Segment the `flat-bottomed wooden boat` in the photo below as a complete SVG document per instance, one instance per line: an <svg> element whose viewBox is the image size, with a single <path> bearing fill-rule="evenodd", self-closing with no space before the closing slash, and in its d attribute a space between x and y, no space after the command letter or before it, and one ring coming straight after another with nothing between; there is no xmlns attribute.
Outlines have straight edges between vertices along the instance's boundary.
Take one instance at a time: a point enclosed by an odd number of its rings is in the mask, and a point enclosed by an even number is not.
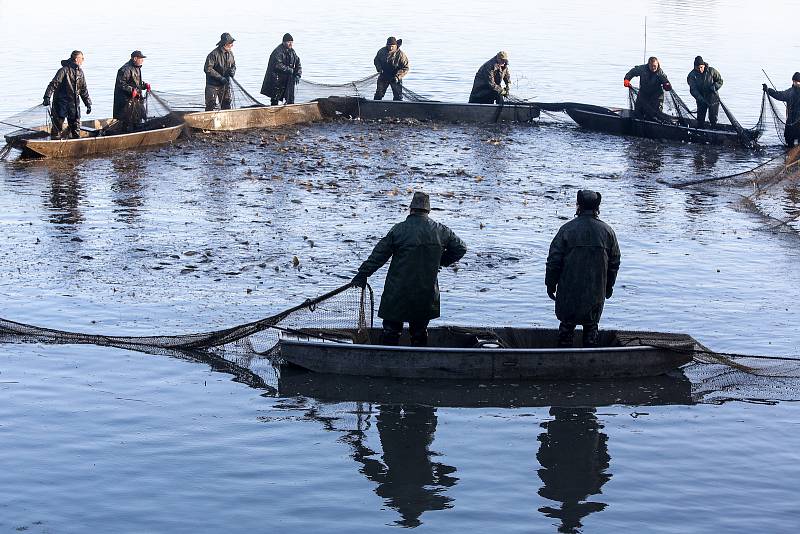
<svg viewBox="0 0 800 534"><path fill-rule="evenodd" d="M194 129L209 131L231 131L255 128L273 128L288 125L314 122L324 119L318 102L310 103L296 104L277 106L257 106L226 110L189 113L185 114L183 118L187 125Z"/></svg>

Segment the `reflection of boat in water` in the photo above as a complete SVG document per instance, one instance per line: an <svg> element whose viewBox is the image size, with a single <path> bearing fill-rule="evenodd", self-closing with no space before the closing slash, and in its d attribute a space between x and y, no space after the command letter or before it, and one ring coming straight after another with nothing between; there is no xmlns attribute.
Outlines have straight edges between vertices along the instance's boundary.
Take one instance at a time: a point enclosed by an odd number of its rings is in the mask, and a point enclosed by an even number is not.
<svg viewBox="0 0 800 534"><path fill-rule="evenodd" d="M429 329L428 347L410 347L407 339L401 339L401 346L394 347L353 341L363 333L353 330L302 330L309 338L293 336L283 337L279 342L281 359L302 368L321 373L414 378L482 379L585 379L660 375L692 361L693 351L702 348L689 335L605 330L601 332L600 347L584 348L580 346L580 336L576 336L576 345L572 348L557 348L557 331L552 329L500 327L480 329L476 328L446 326ZM319 338L334 335L351 342L325 342ZM379 339L379 329L369 329L365 339Z"/></svg>
<svg viewBox="0 0 800 534"><path fill-rule="evenodd" d="M472 380L376 378L312 373L289 366L280 368L278 383L278 396L305 396L324 402L365 402L377 404L420 404L439 407L485 407L604 406L617 404L634 405L659 405L692 404L691 382L680 372L652 377L584 381L499 381L485 382Z"/></svg>

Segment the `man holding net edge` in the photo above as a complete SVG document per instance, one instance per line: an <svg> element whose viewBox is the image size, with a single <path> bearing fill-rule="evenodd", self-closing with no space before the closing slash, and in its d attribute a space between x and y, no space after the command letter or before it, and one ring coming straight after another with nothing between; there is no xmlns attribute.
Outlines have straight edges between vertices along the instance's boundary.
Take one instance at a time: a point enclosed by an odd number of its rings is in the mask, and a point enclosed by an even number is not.
<svg viewBox="0 0 800 534"><path fill-rule="evenodd" d="M231 79L236 73L236 64L232 48L235 40L230 33L224 32L220 37L215 49L208 54L204 66L204 71L206 75L205 98L205 111L214 111L218 102L222 110L231 109L232 100Z"/></svg>
<svg viewBox="0 0 800 534"><path fill-rule="evenodd" d="M661 68L658 58L654 56L648 59L648 63L631 68L624 78L624 86L632 90L630 80L635 77L639 77L639 87L634 106L634 112L640 119L661 120L664 96L664 91L671 91L672 87L666 75Z"/></svg>
<svg viewBox="0 0 800 534"><path fill-rule="evenodd" d="M787 107L784 134L786 144L791 147L800 142L800 72L795 72L792 78L792 86L783 91L778 91L767 86L766 84L762 84L762 89L772 98L786 102Z"/></svg>
<svg viewBox="0 0 800 534"><path fill-rule="evenodd" d="M402 100L402 78L409 72L409 62L407 56L399 48L402 44L402 39L397 39L392 36L387 39L386 46L380 49L377 53L374 59L374 64L378 73L377 85L374 100L381 100L384 98L387 88L391 87L393 95L393 100L398 101Z"/></svg>
<svg viewBox="0 0 800 534"><path fill-rule="evenodd" d="M113 118L117 119L121 124L123 131L131 131L136 129L146 118L144 90L150 91L150 85L142 80L141 68L146 58L139 49L131 53L130 59L118 70L115 83L113 110Z"/></svg>
<svg viewBox="0 0 800 534"><path fill-rule="evenodd" d="M508 54L503 51L499 51L494 57L483 64L476 73L469 99L469 103L490 104L498 104L503 105L505 97L509 95L510 79L510 72L508 68L509 58ZM505 83L505 88L501 87L501 83Z"/></svg>
<svg viewBox="0 0 800 534"><path fill-rule="evenodd" d="M720 104L720 100L718 94L718 90L723 86L723 78L717 70L706 63L701 56L697 56L694 60L694 67L687 77L687 82L689 86L691 95L695 98L697 105L697 128L703 128L705 123L706 113L708 113L709 122L712 129L716 127Z"/></svg>
<svg viewBox="0 0 800 534"><path fill-rule="evenodd" d="M270 104L274 106L282 100L287 104L294 104L295 94L294 90L302 75L302 69L299 57L293 47L293 36L287 32L283 37L281 44L276 47L270 55L266 72L262 85L261 94L270 97Z"/></svg>
<svg viewBox="0 0 800 534"><path fill-rule="evenodd" d="M50 111L52 123L51 134L51 139L57 139L62 136L65 118L68 122L68 129L69 137L74 138L80 137L80 111L79 98L83 100L87 114L91 113L91 100L89 96L84 74L81 67L84 61L84 55L80 50L75 50L70 54L70 59L61 61L61 67L48 85L43 98L43 106L48 107L51 103L51 97L54 97L53 105Z"/></svg>
<svg viewBox="0 0 800 534"><path fill-rule="evenodd" d="M440 297L438 283L438 273L440 269L451 265L463 257L467 250L466 245L455 233L446 226L430 219L430 199L427 193L416 191L409 206L409 214L405 220L393 226L386 236L379 241L368 258L360 266L351 284L362 288L366 286L368 277L375 273L391 258L378 313L383 322L381 344L395 346L399 344L404 322L408 322L412 346L427 346L427 328L429 321L440 316Z"/></svg>

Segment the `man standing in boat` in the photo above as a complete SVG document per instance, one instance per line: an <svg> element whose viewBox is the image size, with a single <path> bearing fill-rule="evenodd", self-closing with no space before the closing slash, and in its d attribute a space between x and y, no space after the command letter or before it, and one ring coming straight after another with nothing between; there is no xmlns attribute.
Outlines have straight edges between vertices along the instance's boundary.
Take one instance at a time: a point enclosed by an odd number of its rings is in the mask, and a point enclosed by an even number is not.
<svg viewBox="0 0 800 534"><path fill-rule="evenodd" d="M508 66L508 54L501 50L496 56L483 64L475 75L473 86L469 99L469 103L495 104L504 104L504 97L508 96L510 85L510 72ZM500 86L504 81L505 87Z"/></svg>
<svg viewBox="0 0 800 534"><path fill-rule="evenodd" d="M792 78L792 86L783 91L778 91L772 88L768 88L766 84L762 84L762 89L772 98L786 102L787 109L784 135L787 146L791 147L800 142L800 72L795 72Z"/></svg>
<svg viewBox="0 0 800 534"><path fill-rule="evenodd" d="M121 122L123 131L131 131L136 129L146 118L144 90L150 91L150 85L142 80L141 68L145 58L141 51L136 50L131 53L130 60L119 69L116 76L113 107L113 117Z"/></svg>
<svg viewBox="0 0 800 534"><path fill-rule="evenodd" d="M293 37L287 32L283 37L282 43L275 48L269 58L267 70L262 85L261 94L270 97L271 105L277 105L282 100L287 104L294 104L294 90L301 77L302 71L300 60L293 48Z"/></svg>
<svg viewBox="0 0 800 534"><path fill-rule="evenodd" d="M666 75L661 68L659 60L655 57L650 57L647 64L633 67L624 77L624 87L631 89L631 78L640 77L639 88L634 107L635 113L639 118L657 120L661 120L664 96L664 91L671 91L672 87Z"/></svg>
<svg viewBox="0 0 800 534"><path fill-rule="evenodd" d="M402 101L402 78L409 72L409 62L407 56L399 49L402 44L402 39L397 39L392 36L387 39L386 46L380 49L377 53L374 59L374 64L378 73L377 85L374 100L381 100L384 98L387 88L391 87L394 101Z"/></svg>
<svg viewBox="0 0 800 534"><path fill-rule="evenodd" d="M574 330L578 324L583 325L583 347L597 346L599 342L598 324L604 307L604 301L612 296L621 257L617 239L613 229L599 218L600 193L580 189L577 194L577 206L576 217L562 226L551 243L547 260L545 281L548 296L555 301L555 313L560 322L558 343L560 347L573 347Z"/></svg>
<svg viewBox="0 0 800 534"><path fill-rule="evenodd" d="M718 94L718 90L723 86L723 78L717 70L706 63L701 56L697 56L694 60L694 69L687 75L687 82L689 86L691 95L695 98L697 105L697 116L698 128L703 128L705 123L706 113L708 113L708 118L712 129L716 127L720 104L720 100Z"/></svg>
<svg viewBox="0 0 800 534"><path fill-rule="evenodd" d="M205 111L213 111L216 107L218 101L222 110L231 109L232 96L231 87L231 80L234 76L236 71L236 64L232 49L235 39L228 32L221 34L215 49L210 52L205 60L204 71L206 75L205 98Z"/></svg>
<svg viewBox="0 0 800 534"><path fill-rule="evenodd" d="M410 213L404 221L394 225L387 235L380 240L368 258L362 264L352 281L353 285L364 288L367 283L367 279L391 258L391 262L386 278L378 314L383 320L382 345L398 345L404 322L408 322L412 346L427 346L427 328L429 321L440 316L440 299L438 283L438 272L440 268L449 266L463 257L467 249L463 241L445 225L433 221L430 217L430 200L427 194L419 191L414 193L409 209Z"/></svg>
<svg viewBox="0 0 800 534"><path fill-rule="evenodd" d="M88 115L91 111L91 101L83 72L81 66L85 58L81 51L75 50L71 54L69 59L61 61L61 67L48 85L43 98L43 106L48 107L51 103L51 97L54 97L50 113L52 121L51 137L56 140L62 136L65 118L68 122L68 132L70 138L78 138L80 133L80 109L79 98L83 100Z"/></svg>

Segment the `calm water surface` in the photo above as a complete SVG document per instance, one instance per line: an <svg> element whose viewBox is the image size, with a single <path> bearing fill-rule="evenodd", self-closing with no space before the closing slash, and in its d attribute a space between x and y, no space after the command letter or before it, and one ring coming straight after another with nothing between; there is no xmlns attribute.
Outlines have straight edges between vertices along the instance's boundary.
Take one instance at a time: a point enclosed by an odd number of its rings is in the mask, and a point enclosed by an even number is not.
<svg viewBox="0 0 800 534"><path fill-rule="evenodd" d="M76 161L6 162L0 166L0 317L68 330L146 335L210 330L266 316L343 284L393 222L401 219L411 190L425 187L433 196L434 217L450 225L471 247L459 270L442 272L444 324L555 325L542 283L547 245L558 227L571 216L575 190L586 187L603 191L602 218L616 228L624 262L602 326L687 332L717 350L774 355L800 355L798 237L740 203L752 190L737 187L675 188L680 182L743 171L773 155L603 136L549 119L545 124L483 127L449 125L329 123L282 130L195 136L174 146ZM528 385L355 383L266 373L270 388L253 388L203 362L105 348L1 344L0 351L0 532L117 532L363 532L404 527L449 533L477 526L505 532L709 532L796 532L800 449L796 386L766 380L749 388L704 381L695 374L622 384L572 384L538 389ZM726 102L746 125L757 118L763 66L780 88L788 85L798 50L791 29L792 2L621 2L504 3L501 10L470 2L407 3L390 9L364 2L243 5L224 9L210 2L149 6L134 20L127 9L89 1L79 7L0 1L0 28L8 43L27 43L0 65L0 79L14 87L0 102L0 118L37 104L60 59L81 47L97 117L109 114L114 73L135 47L145 51L147 81L172 92L202 88L201 63L223 30L234 33L240 82L257 90L269 52L287 30L292 33L308 79L343 82L370 74L372 57L389 33L402 37L413 66L407 86L432 98L464 99L477 66L501 48L510 51L518 93L539 99L625 105L622 75L642 60L644 16L648 21L647 55L656 54L679 90L698 52L724 73ZM757 204L781 214L798 214L797 188L788 185ZM720 398L756 398L759 402L709 403ZM371 279L379 295L385 269ZM90 31L68 31L73 20Z"/></svg>

